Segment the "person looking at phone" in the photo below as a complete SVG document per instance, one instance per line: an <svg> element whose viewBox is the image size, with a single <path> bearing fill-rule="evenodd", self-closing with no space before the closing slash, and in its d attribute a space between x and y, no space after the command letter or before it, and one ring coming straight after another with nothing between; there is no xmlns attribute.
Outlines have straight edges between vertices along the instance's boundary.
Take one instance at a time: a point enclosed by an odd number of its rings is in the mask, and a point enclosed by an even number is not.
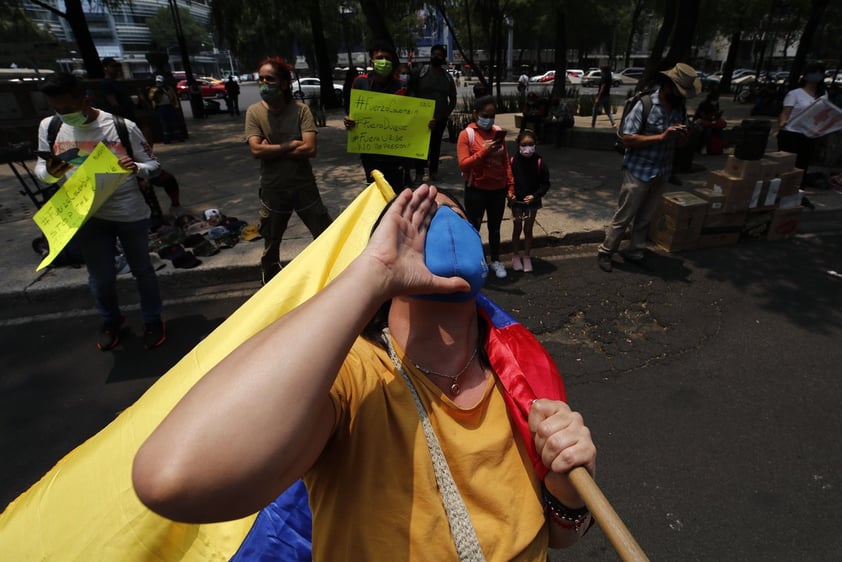
<svg viewBox="0 0 842 562"><path fill-rule="evenodd" d="M460 134L457 141L457 159L463 175L466 179L464 201L468 219L479 232L485 214L487 222L489 249L491 259L490 268L498 278L505 278L507 274L505 267L500 261L500 230L506 204L507 194L513 188L514 184L510 162L505 144L506 130L495 125L496 105L493 96L485 96L477 99L473 109L474 122L470 123Z"/></svg>
<svg viewBox="0 0 842 562"><path fill-rule="evenodd" d="M620 190L618 208L606 229L606 237L598 249L598 266L605 272L612 271L612 257L617 251L628 226L632 225L629 247L621 254L625 261L638 264L644 262L646 242L649 226L659 205L665 182L670 178L676 145L687 140L686 110L686 100L695 96L701 89L701 83L695 70L687 64L678 63L672 69L658 73L654 79L655 89L650 95L652 105L643 124L643 100L639 101L622 121L623 144L627 147L623 162L623 178Z"/></svg>
<svg viewBox="0 0 842 562"><path fill-rule="evenodd" d="M160 165L139 128L134 122L126 120L133 156L129 156L119 137L112 114L93 107L91 98L76 77L67 73L57 73L48 79L41 89L49 105L62 120L53 145L48 144L48 129L53 116L48 116L41 121L38 132L39 157L35 167L35 174L41 180L50 184L65 181L101 141L117 156L119 165L130 173L94 215L77 231L75 238L79 243L89 277L89 286L102 322L96 346L103 351L112 349L119 344L121 327L124 321L119 307L116 289L115 244L119 240L140 294L140 305L144 323L143 340L146 349L156 348L166 341L165 326L161 318L162 306L157 278L148 253L150 210L139 189L138 178L148 179L158 173Z"/></svg>

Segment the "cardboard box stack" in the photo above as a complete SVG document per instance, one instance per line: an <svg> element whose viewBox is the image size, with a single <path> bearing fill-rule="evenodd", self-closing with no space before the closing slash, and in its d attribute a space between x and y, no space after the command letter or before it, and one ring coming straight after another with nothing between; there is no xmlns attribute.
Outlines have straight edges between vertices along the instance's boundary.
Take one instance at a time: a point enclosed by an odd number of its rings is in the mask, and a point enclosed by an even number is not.
<svg viewBox="0 0 842 562"><path fill-rule="evenodd" d="M687 192L664 193L661 207L650 227L650 239L668 251L734 245L742 238L777 240L790 237L796 233L800 218L802 193L799 188L803 177L803 170L795 168L795 154L771 151L758 160L744 160L729 155L724 169L709 172L706 187Z"/></svg>
<svg viewBox="0 0 842 562"><path fill-rule="evenodd" d="M670 252L691 249L697 246L707 208L707 202L694 194L687 192L671 192L663 195L660 208L650 226L649 237L661 247Z"/></svg>

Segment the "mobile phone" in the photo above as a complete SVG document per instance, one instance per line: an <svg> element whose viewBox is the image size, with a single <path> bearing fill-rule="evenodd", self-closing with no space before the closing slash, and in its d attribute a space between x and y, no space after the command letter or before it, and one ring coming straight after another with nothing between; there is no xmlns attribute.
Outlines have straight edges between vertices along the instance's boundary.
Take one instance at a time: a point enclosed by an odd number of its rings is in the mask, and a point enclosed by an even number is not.
<svg viewBox="0 0 842 562"><path fill-rule="evenodd" d="M497 142L504 142L506 137L507 132L508 131L500 129L502 130L496 130L494 136L494 140Z"/></svg>
<svg viewBox="0 0 842 562"><path fill-rule="evenodd" d="M46 151L36 151L36 155L41 158L48 161L53 160L58 160L64 162L66 161L61 158L52 152Z"/></svg>

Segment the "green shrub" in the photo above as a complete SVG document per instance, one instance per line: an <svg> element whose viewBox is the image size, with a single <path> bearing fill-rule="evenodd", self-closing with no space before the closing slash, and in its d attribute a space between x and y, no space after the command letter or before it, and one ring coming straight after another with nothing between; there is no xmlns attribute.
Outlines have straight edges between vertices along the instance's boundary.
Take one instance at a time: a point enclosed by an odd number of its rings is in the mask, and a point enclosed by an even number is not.
<svg viewBox="0 0 842 562"><path fill-rule="evenodd" d="M451 142L456 142L459 134L472 120L472 113L461 111L455 111L450 114L447 121L448 140Z"/></svg>

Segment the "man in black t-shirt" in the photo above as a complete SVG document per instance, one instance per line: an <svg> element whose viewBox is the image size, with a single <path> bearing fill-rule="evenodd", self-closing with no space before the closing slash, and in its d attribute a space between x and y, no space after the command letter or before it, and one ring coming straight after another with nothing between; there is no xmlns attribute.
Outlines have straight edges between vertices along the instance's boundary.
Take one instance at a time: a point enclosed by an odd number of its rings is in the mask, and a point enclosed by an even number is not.
<svg viewBox="0 0 842 562"><path fill-rule="evenodd" d="M595 98L592 115L592 128L595 127L596 120L601 107L608 117L612 127L615 127L615 121L611 111L611 106L610 93L612 78L612 74L609 67L605 66L601 68L602 77L597 94Z"/></svg>
<svg viewBox="0 0 842 562"><path fill-rule="evenodd" d="M102 58L102 64L105 77L102 83L102 94L105 107L102 108L110 113L121 116L132 121L137 122L132 99L118 81L121 68L119 63L111 57Z"/></svg>

